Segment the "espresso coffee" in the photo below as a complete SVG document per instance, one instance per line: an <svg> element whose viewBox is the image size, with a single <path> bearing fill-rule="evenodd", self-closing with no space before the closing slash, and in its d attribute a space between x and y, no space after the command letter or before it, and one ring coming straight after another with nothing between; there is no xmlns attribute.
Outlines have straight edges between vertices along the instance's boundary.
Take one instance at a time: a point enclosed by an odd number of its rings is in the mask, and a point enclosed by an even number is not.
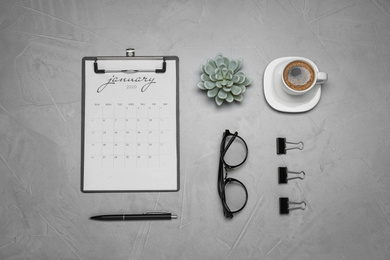
<svg viewBox="0 0 390 260"><path fill-rule="evenodd" d="M306 62L299 60L297 60L292 62L286 66L283 72L283 78L285 83L292 89L298 91L302 91L307 89L312 86L313 83L315 79L315 74L314 70L311 65Z"/></svg>

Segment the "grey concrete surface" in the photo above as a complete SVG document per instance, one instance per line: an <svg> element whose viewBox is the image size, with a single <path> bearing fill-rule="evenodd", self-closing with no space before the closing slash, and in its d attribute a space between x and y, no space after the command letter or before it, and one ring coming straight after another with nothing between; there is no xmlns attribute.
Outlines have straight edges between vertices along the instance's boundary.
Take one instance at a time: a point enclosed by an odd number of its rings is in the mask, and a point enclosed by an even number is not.
<svg viewBox="0 0 390 260"><path fill-rule="evenodd" d="M0 6L0 259L325 259L390 259L390 44L390 2L386 0L360 0L196 1L102 1L52 1L2 0ZM127 47L135 47L137 55L177 55L180 59L181 190L175 193L84 194L80 192L81 90L81 59L85 56L124 55ZM313 60L321 70L328 73L329 79L322 87L321 101L311 111L295 114L277 112L268 105L263 94L263 77L266 66L275 59L286 56L301 56ZM248 186L249 200L245 209L230 220L224 219L217 191L217 175L220 140L225 129L238 132L249 145L249 160L233 174ZM220 52L230 58L243 58L243 70L254 82L247 88L243 102L217 107L196 84L200 81L200 66ZM164 222L157 221L108 223L90 221L89 216L110 212L142 212L151 210L167 210L178 215L178 219ZM287 217L278 214L278 198L285 196L296 201L306 200L307 210L292 211ZM277 166L287 166L290 170L305 171L307 176L303 181L294 180L285 185L277 184ZM285 155L276 155L275 140L280 135L292 141L303 141L306 147L301 151L290 151Z"/></svg>

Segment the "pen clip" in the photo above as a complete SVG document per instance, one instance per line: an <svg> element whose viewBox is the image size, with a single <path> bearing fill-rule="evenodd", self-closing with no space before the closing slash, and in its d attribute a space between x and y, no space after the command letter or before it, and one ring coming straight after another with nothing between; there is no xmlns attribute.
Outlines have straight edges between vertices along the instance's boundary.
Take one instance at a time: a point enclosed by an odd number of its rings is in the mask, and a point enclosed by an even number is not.
<svg viewBox="0 0 390 260"><path fill-rule="evenodd" d="M149 211L151 212L145 212L142 214L146 215L161 214L171 214L168 212L162 212L164 211L160 212L155 212Z"/></svg>

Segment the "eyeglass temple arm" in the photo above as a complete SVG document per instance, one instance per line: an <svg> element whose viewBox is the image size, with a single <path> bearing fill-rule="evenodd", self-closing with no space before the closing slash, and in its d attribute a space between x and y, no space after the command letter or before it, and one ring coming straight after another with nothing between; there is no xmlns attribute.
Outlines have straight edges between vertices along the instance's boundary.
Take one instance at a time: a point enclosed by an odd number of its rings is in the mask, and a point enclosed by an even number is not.
<svg viewBox="0 0 390 260"><path fill-rule="evenodd" d="M223 155L224 156L226 152L229 148L230 146L238 135L238 132L234 132L236 133L232 134L233 137L229 140L228 144L224 147L223 152L222 156ZM225 134L224 139L226 139L227 135L226 136Z"/></svg>
<svg viewBox="0 0 390 260"><path fill-rule="evenodd" d="M232 213L228 210L224 208L226 207L223 207L224 215L225 217L230 219L233 218L233 213ZM227 208L227 205L226 206Z"/></svg>

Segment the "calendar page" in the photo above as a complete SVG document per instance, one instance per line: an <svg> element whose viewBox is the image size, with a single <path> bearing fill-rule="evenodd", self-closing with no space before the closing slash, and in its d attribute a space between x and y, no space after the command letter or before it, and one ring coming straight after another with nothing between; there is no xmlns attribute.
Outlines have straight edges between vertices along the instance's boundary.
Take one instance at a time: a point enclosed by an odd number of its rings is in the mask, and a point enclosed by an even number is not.
<svg viewBox="0 0 390 260"><path fill-rule="evenodd" d="M94 72L94 60L86 59L84 71L84 112L82 186L83 192L114 191L178 191L178 179L178 118L177 59L166 59L166 73L145 72L127 73L120 72L99 74ZM156 68L161 67L162 61L150 60L115 60L99 61L99 67L113 69Z"/></svg>

